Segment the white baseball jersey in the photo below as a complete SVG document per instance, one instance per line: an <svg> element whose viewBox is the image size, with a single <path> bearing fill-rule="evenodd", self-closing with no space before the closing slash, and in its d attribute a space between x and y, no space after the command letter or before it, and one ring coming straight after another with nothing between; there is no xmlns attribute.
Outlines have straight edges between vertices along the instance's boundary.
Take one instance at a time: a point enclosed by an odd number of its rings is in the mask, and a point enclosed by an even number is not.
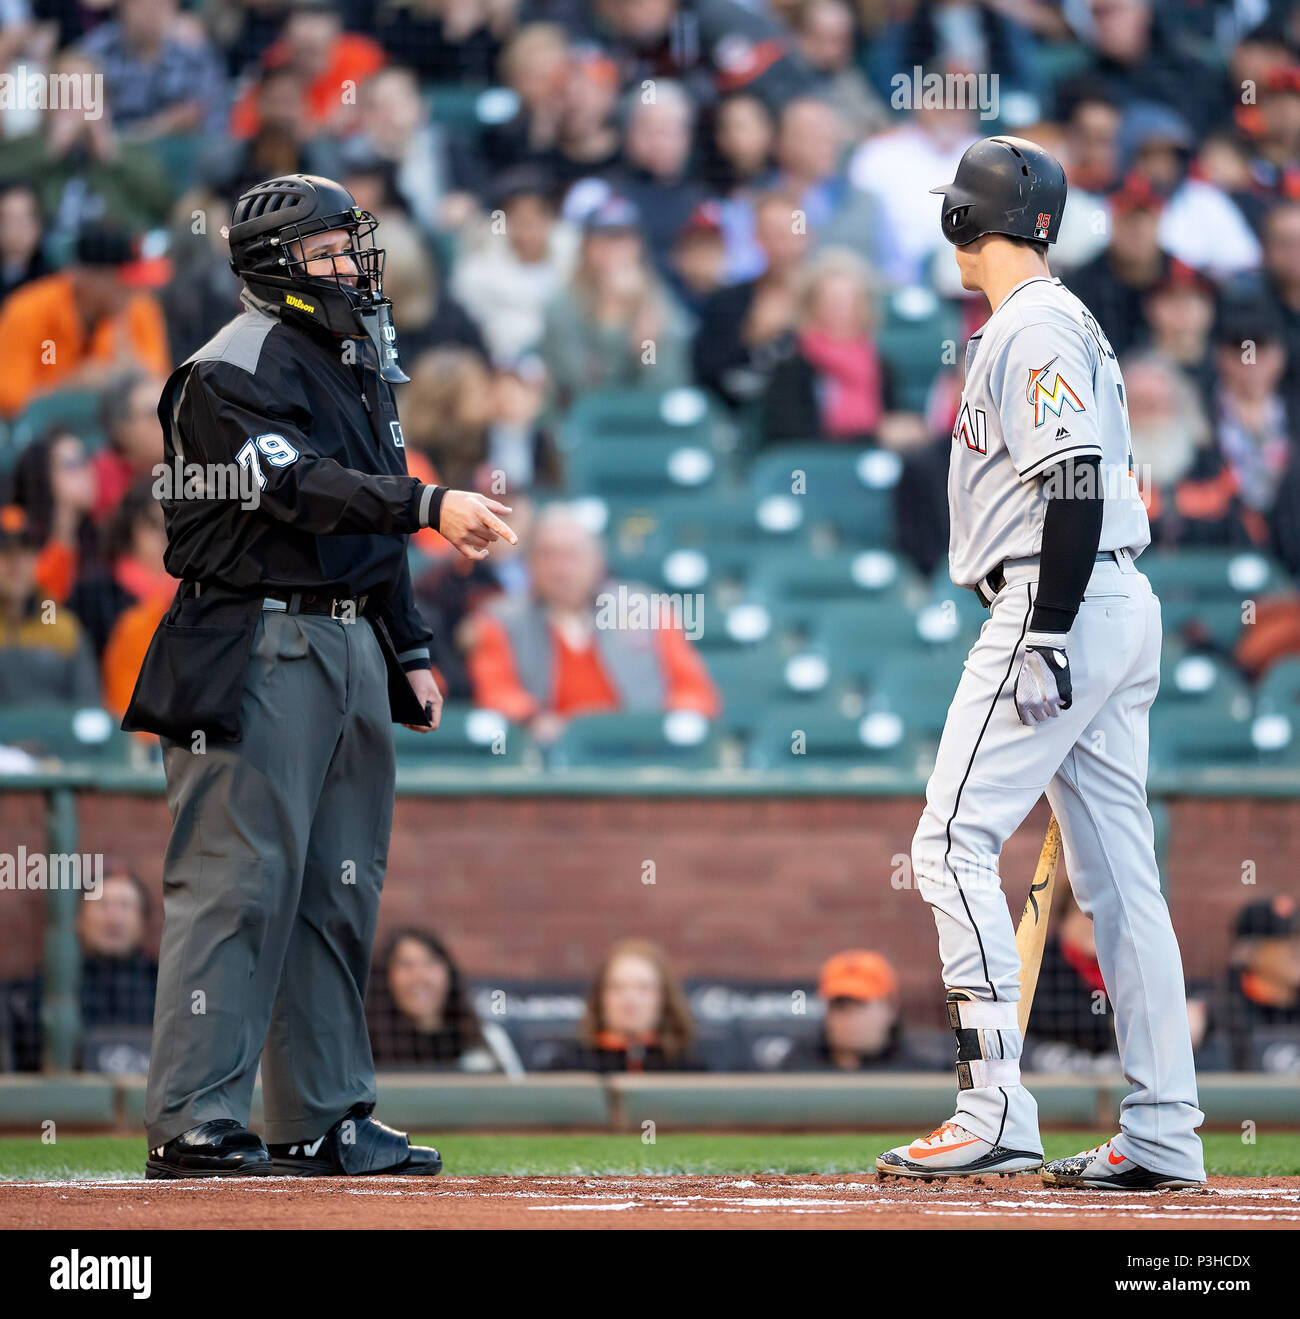
<svg viewBox="0 0 1300 1319"><path fill-rule="evenodd" d="M1047 501L1040 476L1064 458L1100 457L1104 512L1099 550L1127 549L1137 554L1151 542L1148 520L1132 470L1125 388L1113 349L1086 306L1056 279L1043 276L1024 281L1011 291L967 345L965 386L953 434L949 478L951 578L958 585L971 587L1006 560L1039 554Z"/></svg>

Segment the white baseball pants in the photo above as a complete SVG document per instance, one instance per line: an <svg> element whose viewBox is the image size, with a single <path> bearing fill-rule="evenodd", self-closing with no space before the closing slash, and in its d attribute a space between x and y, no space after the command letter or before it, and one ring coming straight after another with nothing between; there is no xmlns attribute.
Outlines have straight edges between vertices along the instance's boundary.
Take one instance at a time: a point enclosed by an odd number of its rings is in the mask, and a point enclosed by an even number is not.
<svg viewBox="0 0 1300 1319"><path fill-rule="evenodd" d="M1093 919L1098 958L1114 1019L1124 1074L1134 1087L1121 1106L1118 1152L1153 1172L1192 1178L1204 1177L1195 1076L1179 950L1160 886L1145 788L1148 757L1148 715L1160 681L1161 618L1159 602L1127 551L1096 565L1067 644L1074 703L1056 719L1031 728L1020 723L1012 697L1036 589L1036 561L1005 567L1006 580L968 657L948 715L913 845L913 865L919 889L934 910L945 984L986 1004L1014 1004L1018 999L1019 964L1012 917L997 874L1000 851L1044 791L1061 827L1068 876L1079 907ZM970 1024L997 1023L982 1032L986 1064L972 1068L973 1087L960 1091L956 1119L973 1133L1010 1149L1041 1151L1035 1100L1018 1079L1022 1040L1011 1009L978 1007Z"/></svg>

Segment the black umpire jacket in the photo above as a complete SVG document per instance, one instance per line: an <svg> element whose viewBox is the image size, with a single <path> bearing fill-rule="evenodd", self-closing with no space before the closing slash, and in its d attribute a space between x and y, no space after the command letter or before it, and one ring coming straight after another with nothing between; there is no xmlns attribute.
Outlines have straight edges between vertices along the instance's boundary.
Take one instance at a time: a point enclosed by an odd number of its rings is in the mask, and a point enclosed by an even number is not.
<svg viewBox="0 0 1300 1319"><path fill-rule="evenodd" d="M374 349L367 340L338 340L246 293L246 310L171 374L158 407L164 432L166 469L159 488L167 530L166 568L182 583L150 646L123 726L186 739L196 730L235 741L239 736L239 706L247 660L264 596L298 593L367 599L365 608L386 655L393 717L402 722L425 722L404 671L428 666L431 635L414 604L406 552L408 535L422 526L430 505L429 489L407 474L402 433L391 386L380 377Z"/></svg>

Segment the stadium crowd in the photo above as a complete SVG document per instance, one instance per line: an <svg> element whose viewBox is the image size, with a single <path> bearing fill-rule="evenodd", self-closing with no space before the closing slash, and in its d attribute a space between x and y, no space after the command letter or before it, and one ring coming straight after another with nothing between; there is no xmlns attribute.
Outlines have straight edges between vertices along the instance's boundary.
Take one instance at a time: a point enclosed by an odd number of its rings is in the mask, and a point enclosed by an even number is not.
<svg viewBox="0 0 1300 1319"><path fill-rule="evenodd" d="M681 978L661 948L641 938L624 939L608 949L584 986L566 982L469 979L438 932L402 926L390 932L377 954L367 998L367 1023L376 1065L386 1070L486 1072L590 1071L600 1073L655 1071L845 1072L944 1070L951 1066L951 1035L903 1022L895 966L880 952L855 949L833 953L807 983L753 983ZM1294 898L1282 894L1250 900L1235 913L1228 962L1219 978L1188 987L1188 1012L1200 1069L1295 1074L1300 1068L1300 911ZM149 951L150 894L120 857L106 861L102 897L79 905L81 1036L78 1066L84 1071L137 1075L147 1069L157 967ZM1112 1015L1098 966L1091 924L1066 895L1046 948L1027 1041L1028 1068L1045 1073L1116 1071L1119 1066ZM0 1071L39 1071L42 1057L42 977L39 973L0 984Z"/></svg>
<svg viewBox="0 0 1300 1319"><path fill-rule="evenodd" d="M1218 640L1222 657L1255 683L1300 645L1300 278L1300 8L1281 0L649 0L89 0L7 0L0 71L104 80L100 112L0 101L0 740L5 711L43 705L124 710L150 636L174 593L154 484L163 444L156 408L163 378L240 309L220 229L244 187L293 170L338 177L378 219L404 370L399 402L411 474L509 498L525 551L465 565L429 530L413 538L417 596L435 635L435 664L450 701L495 709L547 748L584 714L676 710L712 721L728 716L729 685L680 617L642 637L596 624L596 591L633 568L614 520L587 516L601 467L575 438L593 397L657 407L690 399L730 441L720 448L733 491L788 444L882 454L893 476L883 522L849 544L885 545L921 581L943 575L947 538L944 487L963 343L987 310L960 290L930 195L976 137L1007 130L1048 145L1065 163L1071 192L1052 269L1092 307L1124 366L1135 456L1158 550L1257 550L1282 572L1254 627ZM380 1066L588 1068L947 1066L899 1022L893 970L879 953L844 951L823 966L808 1030L701 1033L692 995L656 948L633 941L610 950L572 1019L523 1038L485 1009L434 932L398 930L378 960L370 1023ZM1284 897L1245 906L1222 983L1194 988L1189 1003L1206 1066L1259 1066L1268 1029L1300 1031L1300 942L1293 904ZM153 966L143 950L147 893L117 864L104 902L83 905L83 1065L134 1068L151 1013ZM1036 1044L1045 1060L1113 1052L1087 920L1068 913L1047 955ZM2 1066L39 1067L40 978L8 986ZM952 88L989 87L992 101L959 101ZM950 76L947 96L922 94L932 75Z"/></svg>

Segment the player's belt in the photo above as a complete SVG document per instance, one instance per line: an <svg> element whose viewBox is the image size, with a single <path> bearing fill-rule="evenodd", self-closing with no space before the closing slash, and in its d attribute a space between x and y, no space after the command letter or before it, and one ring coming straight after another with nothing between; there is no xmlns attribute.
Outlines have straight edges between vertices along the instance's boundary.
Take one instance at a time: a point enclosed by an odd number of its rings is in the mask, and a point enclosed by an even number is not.
<svg viewBox="0 0 1300 1319"><path fill-rule="evenodd" d="M991 607L995 598L1006 586L1005 569L1010 565L1016 568L1038 566L1039 556L1035 555L1005 561L997 566L972 588L982 603L987 607ZM1121 562L1120 555L1128 552L1107 550L1098 552L1094 559L1096 564Z"/></svg>
<svg viewBox="0 0 1300 1319"><path fill-rule="evenodd" d="M368 595L353 597L338 597L321 593L293 592L284 594L271 593L264 598L262 606L264 610L329 617L338 621L351 622L364 617Z"/></svg>

